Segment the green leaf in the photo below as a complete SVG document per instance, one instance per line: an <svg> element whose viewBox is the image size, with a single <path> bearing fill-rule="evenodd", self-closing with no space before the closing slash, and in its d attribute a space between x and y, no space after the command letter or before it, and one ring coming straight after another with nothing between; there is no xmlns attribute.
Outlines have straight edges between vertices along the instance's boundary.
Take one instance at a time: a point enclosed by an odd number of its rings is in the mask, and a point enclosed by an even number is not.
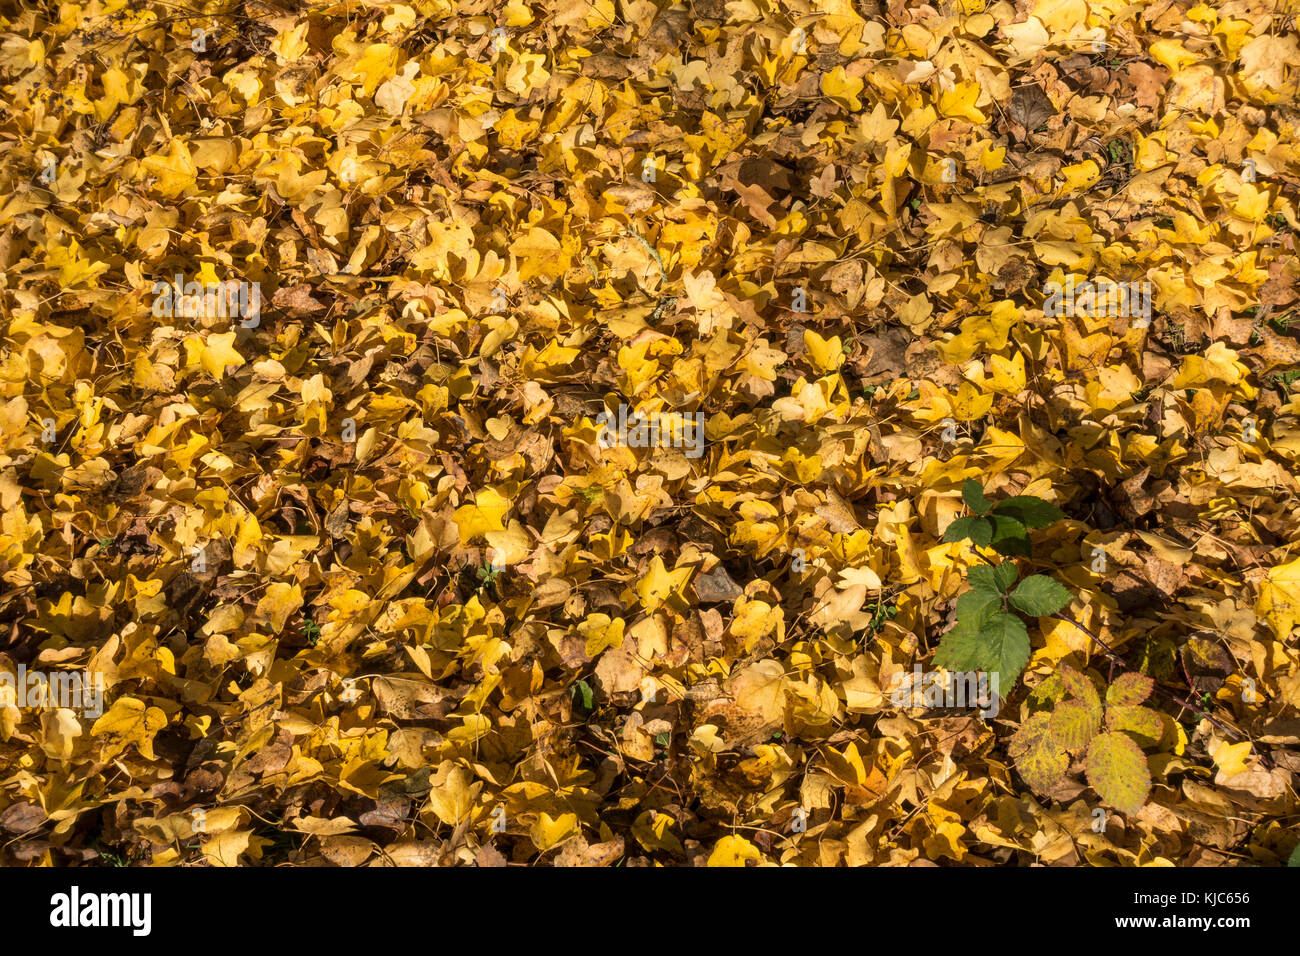
<svg viewBox="0 0 1300 956"><path fill-rule="evenodd" d="M1036 496L1022 495L1007 498L997 503L993 508L994 515L1003 515L1014 519L1031 529L1046 527L1065 517L1064 513L1054 505Z"/></svg>
<svg viewBox="0 0 1300 956"><path fill-rule="evenodd" d="M999 590L997 586L993 567L986 565L977 565L970 568L968 576L968 580L973 588L995 592Z"/></svg>
<svg viewBox="0 0 1300 956"><path fill-rule="evenodd" d="M955 542L970 538L977 546L988 546L993 538L993 527L989 520L981 517L964 517L955 520L948 526L943 537L943 542Z"/></svg>
<svg viewBox="0 0 1300 956"><path fill-rule="evenodd" d="M991 648L996 648L998 658L997 665L969 669L999 673L999 686L1008 692L1026 665L1030 652L1030 643L1027 629L1023 621L1011 613L1000 612L993 615L981 629L981 637L988 642Z"/></svg>
<svg viewBox="0 0 1300 956"><path fill-rule="evenodd" d="M967 479L963 485L962 496L968 508L976 515L986 515L994 504L985 497L981 485L975 479Z"/></svg>
<svg viewBox="0 0 1300 956"><path fill-rule="evenodd" d="M991 545L998 553L1009 556L1031 556L1032 552L1026 526L1019 521L1009 517L994 514L987 518L975 519L992 523Z"/></svg>
<svg viewBox="0 0 1300 956"><path fill-rule="evenodd" d="M956 607L958 621L964 620L978 622L987 616L991 609L1001 609L1002 597L998 591L979 587L975 587L959 596Z"/></svg>
<svg viewBox="0 0 1300 956"><path fill-rule="evenodd" d="M594 701L594 695L591 686L584 680L579 680L571 687L571 692L575 699L581 696L581 705L584 709L589 711L593 709Z"/></svg>
<svg viewBox="0 0 1300 956"><path fill-rule="evenodd" d="M934 659L936 665L952 671L971 672L981 671L998 674L998 687L1003 697L1007 694L1027 662L1030 651L1028 632L1024 622L1015 616L990 605L979 618L959 619L957 623L941 640Z"/></svg>
<svg viewBox="0 0 1300 956"><path fill-rule="evenodd" d="M1022 580L1010 596L1010 604L1028 616L1041 617L1055 614L1070 603L1071 593L1055 580L1045 575L1032 575Z"/></svg>
<svg viewBox="0 0 1300 956"><path fill-rule="evenodd" d="M1043 711L1029 717L1011 739L1009 745L1009 752L1021 777L1029 787L1039 794L1047 795L1064 777L1069 765L1068 754L1053 739L1049 731L1049 715Z"/></svg>
<svg viewBox="0 0 1300 956"><path fill-rule="evenodd" d="M1300 844L1298 844L1296 848L1292 851L1287 864L1288 867L1300 867Z"/></svg>
<svg viewBox="0 0 1300 956"><path fill-rule="evenodd" d="M935 666L957 671L967 670L967 662L982 659L979 641L979 625L984 616L978 619L966 618L959 618L956 624L942 636L933 660ZM976 665L968 669L977 669Z"/></svg>
<svg viewBox="0 0 1300 956"><path fill-rule="evenodd" d="M1146 759L1138 745L1125 733L1111 732L1097 735L1089 745L1085 760L1085 772L1089 784L1106 802L1125 813L1136 813L1146 800L1151 788L1151 780Z"/></svg>
<svg viewBox="0 0 1300 956"><path fill-rule="evenodd" d="M985 565L978 565L969 569L969 582L974 587L992 591L1001 594L1006 594L1011 585L1015 583L1018 576L1018 570L1013 562L1003 562L995 566Z"/></svg>

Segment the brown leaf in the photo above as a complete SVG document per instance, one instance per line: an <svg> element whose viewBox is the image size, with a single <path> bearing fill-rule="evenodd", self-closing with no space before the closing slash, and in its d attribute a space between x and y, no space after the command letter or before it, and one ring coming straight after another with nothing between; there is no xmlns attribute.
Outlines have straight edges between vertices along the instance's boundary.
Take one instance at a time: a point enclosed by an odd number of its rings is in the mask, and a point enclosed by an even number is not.
<svg viewBox="0 0 1300 956"><path fill-rule="evenodd" d="M25 834L41 826L48 819L45 811L35 804L28 802L20 802L9 805L0 815L0 830L14 834Z"/></svg>

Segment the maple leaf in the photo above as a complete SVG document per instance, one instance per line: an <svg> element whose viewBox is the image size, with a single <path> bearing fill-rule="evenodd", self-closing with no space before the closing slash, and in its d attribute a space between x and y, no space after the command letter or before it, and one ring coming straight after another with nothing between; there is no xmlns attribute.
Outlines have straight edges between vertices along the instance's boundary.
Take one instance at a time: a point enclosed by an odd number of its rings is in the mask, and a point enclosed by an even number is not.
<svg viewBox="0 0 1300 956"><path fill-rule="evenodd" d="M233 346L237 333L233 332L223 333L211 333L205 339L194 335L184 340L189 365L199 365L209 374L218 380L224 377L227 368L245 365L245 360Z"/></svg>

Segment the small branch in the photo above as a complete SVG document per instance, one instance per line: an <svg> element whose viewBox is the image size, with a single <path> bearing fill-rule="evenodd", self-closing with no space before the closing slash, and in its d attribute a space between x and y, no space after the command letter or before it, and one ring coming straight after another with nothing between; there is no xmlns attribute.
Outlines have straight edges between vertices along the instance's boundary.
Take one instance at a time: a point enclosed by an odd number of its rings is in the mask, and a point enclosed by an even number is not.
<svg viewBox="0 0 1300 956"><path fill-rule="evenodd" d="M668 278L659 252L643 237L635 229L628 227L625 231L627 235L638 240L653 258L660 272L663 283L666 287L668 284Z"/></svg>

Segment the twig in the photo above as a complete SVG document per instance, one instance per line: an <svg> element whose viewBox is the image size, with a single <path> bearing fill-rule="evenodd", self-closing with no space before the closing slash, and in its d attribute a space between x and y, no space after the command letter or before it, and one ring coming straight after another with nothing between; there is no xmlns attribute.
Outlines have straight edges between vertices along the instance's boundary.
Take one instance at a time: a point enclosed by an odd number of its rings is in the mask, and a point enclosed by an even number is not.
<svg viewBox="0 0 1300 956"><path fill-rule="evenodd" d="M626 234L638 240L653 258L660 272L662 280L665 286L668 284L668 278L659 252L643 237L634 228L628 227L625 231Z"/></svg>

